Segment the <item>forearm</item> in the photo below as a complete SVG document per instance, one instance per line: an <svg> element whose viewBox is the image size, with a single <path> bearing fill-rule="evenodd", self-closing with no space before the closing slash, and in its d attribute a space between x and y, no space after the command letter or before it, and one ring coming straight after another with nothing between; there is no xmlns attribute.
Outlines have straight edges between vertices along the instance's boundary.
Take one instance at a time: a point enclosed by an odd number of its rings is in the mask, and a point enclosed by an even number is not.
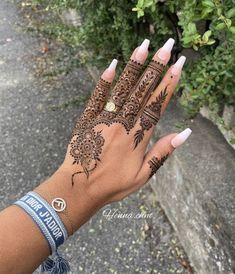
<svg viewBox="0 0 235 274"><path fill-rule="evenodd" d="M0 240L1 244L0 253L0 273L17 274L21 274L32 273L36 268L49 254L49 248L46 240L42 234L39 229L29 216L21 209L14 205L7 208L0 213Z"/></svg>
<svg viewBox="0 0 235 274"><path fill-rule="evenodd" d="M48 257L50 252L48 244L45 238L31 217L15 204L3 210L0 214L0 241L1 245L0 252L0 273L17 274L23 273L21 274L31 273ZM58 213L62 220L68 231L71 231L71 222L73 225L74 232L83 224L102 206L101 203L96 202L90 198L87 192L87 188L83 183L75 185L72 189L71 184L71 174L64 171L58 170L54 175L37 187L34 191L38 192L50 203L52 198L53 199L57 197L63 198L66 202L66 208L68 217L61 213Z"/></svg>

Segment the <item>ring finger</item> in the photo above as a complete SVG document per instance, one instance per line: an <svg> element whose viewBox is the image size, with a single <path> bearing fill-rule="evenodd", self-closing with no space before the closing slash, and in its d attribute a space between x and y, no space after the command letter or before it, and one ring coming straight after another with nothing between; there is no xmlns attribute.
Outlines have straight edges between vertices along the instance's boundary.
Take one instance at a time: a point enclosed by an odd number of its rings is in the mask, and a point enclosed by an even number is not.
<svg viewBox="0 0 235 274"><path fill-rule="evenodd" d="M153 131L154 127L158 122L162 114L166 108L170 100L179 81L181 73L184 63L186 59L184 56L181 56L174 65L170 67L161 82L155 90L149 99L142 112L133 130L134 138L134 149L143 141L143 146L145 147L149 141Z"/></svg>
<svg viewBox="0 0 235 274"><path fill-rule="evenodd" d="M140 46L135 49L132 54L130 59L127 64L122 73L113 89L110 98L106 101L108 101L104 109L98 116L96 120L96 124L105 124L109 126L118 111L119 111L129 95L133 87L138 80L142 72L143 66L148 54L149 40L145 39Z"/></svg>

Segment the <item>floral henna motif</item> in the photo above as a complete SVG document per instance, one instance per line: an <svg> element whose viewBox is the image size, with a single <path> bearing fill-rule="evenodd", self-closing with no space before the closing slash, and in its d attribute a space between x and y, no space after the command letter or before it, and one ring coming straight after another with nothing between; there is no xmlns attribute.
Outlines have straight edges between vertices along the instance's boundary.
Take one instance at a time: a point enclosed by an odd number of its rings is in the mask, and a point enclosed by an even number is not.
<svg viewBox="0 0 235 274"><path fill-rule="evenodd" d="M70 153L74 160L73 164L81 165L82 169L72 175L72 186L74 183L74 177L76 174L85 173L88 178L90 172L96 168L97 161L101 161L99 157L102 152L102 148L104 144L104 139L101 134L101 131L97 132L94 129L94 121L99 112L101 112L105 103L106 103L108 93L111 83L106 81L101 78L96 86L92 96L91 96L83 113L80 118L76 124L72 133L72 140L70 143L71 148Z"/></svg>
<svg viewBox="0 0 235 274"><path fill-rule="evenodd" d="M142 71L143 65L133 60L130 60L127 64L124 70L116 84L112 92L112 94L110 100L114 103L116 107L116 111L115 112L111 112L104 109L97 118L95 124L99 124L103 123L109 126L110 126L113 120L116 115L116 112L121 109L121 108L125 102L131 91L135 85Z"/></svg>
<svg viewBox="0 0 235 274"><path fill-rule="evenodd" d="M74 137L70 143L71 147L70 154L74 159L73 165L74 164L80 164L82 167L84 169L73 174L72 179L72 186L74 183L73 179L75 175L81 173L85 173L88 177L90 171L94 170L97 165L97 161L100 161L100 155L102 152L102 148L104 144L105 141L101 134L101 131L96 132L93 128L89 128L91 129L87 129Z"/></svg>
<svg viewBox="0 0 235 274"><path fill-rule="evenodd" d="M151 102L148 106L145 107L142 115L140 118L140 123L141 129L137 130L134 137L134 147L135 149L138 145L143 139L144 135L144 131L146 131L148 130L157 124L160 118L162 106L166 99L167 95L167 85L164 90L160 92L159 96L157 97L155 101Z"/></svg>
<svg viewBox="0 0 235 274"><path fill-rule="evenodd" d="M92 123L96 117L102 110L105 103L107 99L109 88L110 90L111 83L110 83L106 81L101 78L97 84L92 96L89 100L85 109L81 116L77 122L73 130L72 135L73 136L74 136L81 133L80 132L90 127Z"/></svg>
<svg viewBox="0 0 235 274"><path fill-rule="evenodd" d="M148 161L149 167L150 165L151 172L149 178L150 179L157 171L164 163L167 158L168 158L169 154L168 154L164 156L160 159L158 159L158 158L154 156L151 160Z"/></svg>
<svg viewBox="0 0 235 274"><path fill-rule="evenodd" d="M125 128L129 135L130 130L134 127L135 123L138 118L138 114L140 113L150 96L157 84L161 74L164 68L164 65L156 61L152 60L140 80L136 83L135 88L120 112L115 117L112 122L121 123Z"/></svg>
<svg viewBox="0 0 235 274"><path fill-rule="evenodd" d="M110 84L102 79L99 81L91 98L88 102L87 106L81 117L77 123L73 131L72 136L70 155L74 158L73 164L81 165L82 169L72 175L72 186L74 183L74 177L76 174L85 173L88 177L90 172L96 168L98 160L100 162L100 155L105 141L101 134L101 131L97 132L94 129L94 125L104 123L109 125L115 122L122 123L128 133L135 123L138 114L145 104L156 85L164 67L162 64L152 61L145 71L143 77L137 82L142 66L134 61L130 61L124 71L114 89L113 94L111 99L119 109L123 106L122 111L116 115L116 111L114 112L102 111L103 108L107 99L108 89L110 88ZM127 104L123 105L127 98Z"/></svg>

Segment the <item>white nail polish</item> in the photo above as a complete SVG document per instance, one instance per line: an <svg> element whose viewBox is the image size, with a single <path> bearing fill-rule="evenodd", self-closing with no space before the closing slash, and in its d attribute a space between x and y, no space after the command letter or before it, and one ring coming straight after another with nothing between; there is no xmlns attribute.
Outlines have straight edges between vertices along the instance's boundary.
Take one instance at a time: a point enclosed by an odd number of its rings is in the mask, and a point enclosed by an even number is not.
<svg viewBox="0 0 235 274"><path fill-rule="evenodd" d="M146 39L145 39L139 47L138 50L138 54L140 52L147 51L150 43L150 40Z"/></svg>
<svg viewBox="0 0 235 274"><path fill-rule="evenodd" d="M186 128L186 129L175 136L171 141L171 145L175 148L179 147L182 144L187 140L190 135L191 135L192 131L190 128Z"/></svg>
<svg viewBox="0 0 235 274"><path fill-rule="evenodd" d="M181 56L174 65L173 65L171 69L171 73L174 75L176 75L180 74L181 71L186 60L186 57L185 56Z"/></svg>
<svg viewBox="0 0 235 274"><path fill-rule="evenodd" d="M171 51L175 42L176 41L172 38L169 38L159 51L158 53L158 57L163 60L165 60L168 56L168 55Z"/></svg>
<svg viewBox="0 0 235 274"><path fill-rule="evenodd" d="M111 63L108 68L110 70L111 70L115 71L118 61L117 59L113 59Z"/></svg>

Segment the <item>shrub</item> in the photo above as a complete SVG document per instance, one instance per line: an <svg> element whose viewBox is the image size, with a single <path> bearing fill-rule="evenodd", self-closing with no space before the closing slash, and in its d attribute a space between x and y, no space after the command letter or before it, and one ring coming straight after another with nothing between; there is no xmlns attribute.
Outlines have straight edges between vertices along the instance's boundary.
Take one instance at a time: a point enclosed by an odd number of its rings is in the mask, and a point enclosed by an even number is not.
<svg viewBox="0 0 235 274"><path fill-rule="evenodd" d="M160 46L170 36L176 40L172 59L175 60L184 48L190 48L198 52L200 57L194 62L187 65L182 77L181 86L184 90L182 104L191 116L195 115L202 105L206 105L217 114L221 113L225 104L235 106L235 94L233 90L235 85L235 59L234 55L235 43L235 0L204 0L200 1L192 0L141 0L135 1L121 0L117 1L113 0L108 1L84 0L32 0L34 6L38 4L59 14L64 9L72 8L77 10L82 18L82 25L78 28L53 24L46 26L48 33L74 47L85 47L91 55L85 57L84 62L92 62L98 66L102 66L115 57L122 61L127 61L134 47L145 38L149 38L151 42L151 53Z"/></svg>

